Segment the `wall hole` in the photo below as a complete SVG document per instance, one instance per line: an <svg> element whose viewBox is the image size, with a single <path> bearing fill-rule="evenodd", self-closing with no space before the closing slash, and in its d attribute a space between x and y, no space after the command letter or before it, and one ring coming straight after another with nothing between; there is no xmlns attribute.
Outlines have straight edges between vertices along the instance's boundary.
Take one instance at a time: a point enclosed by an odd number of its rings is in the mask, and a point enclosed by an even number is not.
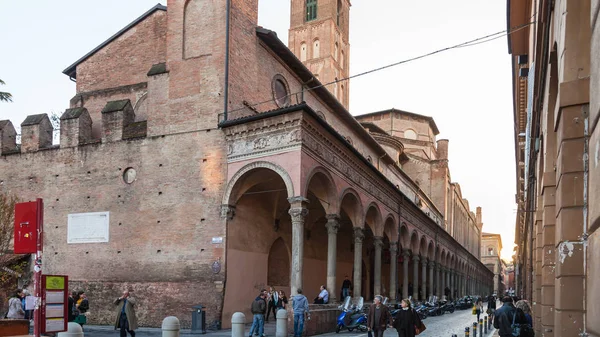
<svg viewBox="0 0 600 337"><path fill-rule="evenodd" d="M201 249L201 252L204 252L205 249Z"/></svg>
<svg viewBox="0 0 600 337"><path fill-rule="evenodd" d="M202 191L206 191L206 188L202 188Z"/></svg>
<svg viewBox="0 0 600 337"><path fill-rule="evenodd" d="M159 167L162 167L163 165L164 164L159 164Z"/></svg>
<svg viewBox="0 0 600 337"><path fill-rule="evenodd" d="M123 224L120 222L117 224L120 226Z"/></svg>
<svg viewBox="0 0 600 337"><path fill-rule="evenodd" d="M162 222L159 220L156 222L159 224Z"/></svg>
<svg viewBox="0 0 600 337"><path fill-rule="evenodd" d="M89 252L84 253L87 254L89 254Z"/></svg>
<svg viewBox="0 0 600 337"><path fill-rule="evenodd" d="M159 190L158 195L162 195L162 191L160 191Z"/></svg>
<svg viewBox="0 0 600 337"><path fill-rule="evenodd" d="M55 229L58 229L58 226L55 226Z"/></svg>
<svg viewBox="0 0 600 337"><path fill-rule="evenodd" d="M56 201L59 201L59 198L57 198Z"/></svg>
<svg viewBox="0 0 600 337"><path fill-rule="evenodd" d="M203 162L207 162L207 159L205 158L204 157Z"/></svg>
<svg viewBox="0 0 600 337"><path fill-rule="evenodd" d="M116 252L119 254L122 252L120 250Z"/></svg>
<svg viewBox="0 0 600 337"><path fill-rule="evenodd" d="M161 250L157 250L157 253L161 253Z"/></svg>
<svg viewBox="0 0 600 337"><path fill-rule="evenodd" d="M57 253L59 252L54 252L55 255L59 254Z"/></svg>
<svg viewBox="0 0 600 337"><path fill-rule="evenodd" d="M205 218L201 218L201 220L199 221L204 222L205 220Z"/></svg>
<svg viewBox="0 0 600 337"><path fill-rule="evenodd" d="M87 174L91 174L91 171L87 171Z"/></svg>

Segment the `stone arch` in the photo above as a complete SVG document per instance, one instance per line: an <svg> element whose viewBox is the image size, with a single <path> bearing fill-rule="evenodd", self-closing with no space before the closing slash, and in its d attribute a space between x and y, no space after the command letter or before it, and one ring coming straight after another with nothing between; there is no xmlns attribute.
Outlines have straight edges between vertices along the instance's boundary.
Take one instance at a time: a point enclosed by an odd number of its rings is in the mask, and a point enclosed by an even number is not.
<svg viewBox="0 0 600 337"><path fill-rule="evenodd" d="M402 249L408 249L409 247L409 231L407 226L406 223L402 223L400 227L400 244L402 245Z"/></svg>
<svg viewBox="0 0 600 337"><path fill-rule="evenodd" d="M396 242L398 239L398 232L396 223L397 223L395 218L393 214L389 213L386 217L386 219L384 223L384 234L388 236L388 239L392 242Z"/></svg>
<svg viewBox="0 0 600 337"><path fill-rule="evenodd" d="M183 58L186 59L202 56L210 53L212 35L206 33L211 31L215 12L214 1L208 0L189 0L184 4L183 25Z"/></svg>
<svg viewBox="0 0 600 337"><path fill-rule="evenodd" d="M146 120L147 118L147 107L148 103L147 99L149 93L145 92L137 99L133 108L135 114L136 120Z"/></svg>
<svg viewBox="0 0 600 337"><path fill-rule="evenodd" d="M430 261L433 261L435 258L435 246L433 240L430 240L428 246L428 257Z"/></svg>
<svg viewBox="0 0 600 337"><path fill-rule="evenodd" d="M366 208L365 216L363 222L363 223L367 224L375 236L383 236L382 219L381 212L379 206L375 202L371 202Z"/></svg>
<svg viewBox="0 0 600 337"><path fill-rule="evenodd" d="M410 238L410 248L412 252L413 255L417 255L419 252L419 236L417 231L415 230L413 230L413 231Z"/></svg>
<svg viewBox="0 0 600 337"><path fill-rule="evenodd" d="M420 242L419 253L422 257L423 258L427 258L428 252L427 239L425 235L424 234L421 238Z"/></svg>
<svg viewBox="0 0 600 337"><path fill-rule="evenodd" d="M358 193L352 188L346 188L341 194L338 199L339 207L339 215L343 211L348 214L349 217L353 224L353 227L357 227L364 228L364 222L362 222L363 217L363 213L362 202Z"/></svg>
<svg viewBox="0 0 600 337"><path fill-rule="evenodd" d="M446 253L445 249L442 249L440 256L440 263L442 266L446 266Z"/></svg>
<svg viewBox="0 0 600 337"><path fill-rule="evenodd" d="M289 287L290 283L290 266L291 256L290 251L283 239L280 237L273 242L269 251L268 260L268 269L267 284L270 286L275 286L278 288L284 287L285 288Z"/></svg>
<svg viewBox="0 0 600 337"><path fill-rule="evenodd" d="M338 201L336 193L337 189L334 180L329 172L325 168L318 166L312 169L308 175L306 181L302 195L307 198L310 191L317 197L317 198L327 213L336 213L339 208L337 204ZM315 185L311 184L315 181Z"/></svg>
<svg viewBox="0 0 600 337"><path fill-rule="evenodd" d="M260 169L266 169L274 172L280 176L284 183L286 188L288 198L295 196L293 183L291 178L285 169L278 165L267 161L258 161L256 162L250 163L239 169L229 182L222 200L222 205L235 205L240 195L240 192L243 192L243 187L237 184L240 179L252 171Z"/></svg>

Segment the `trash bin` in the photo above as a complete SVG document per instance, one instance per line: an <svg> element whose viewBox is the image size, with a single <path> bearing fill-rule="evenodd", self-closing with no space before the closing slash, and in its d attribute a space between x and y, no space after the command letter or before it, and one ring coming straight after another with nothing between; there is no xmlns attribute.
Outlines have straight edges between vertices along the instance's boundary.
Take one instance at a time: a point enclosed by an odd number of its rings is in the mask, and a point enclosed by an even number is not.
<svg viewBox="0 0 600 337"><path fill-rule="evenodd" d="M193 308L192 315L192 320L191 333L196 334L206 334L206 308L201 305L197 305L192 307Z"/></svg>

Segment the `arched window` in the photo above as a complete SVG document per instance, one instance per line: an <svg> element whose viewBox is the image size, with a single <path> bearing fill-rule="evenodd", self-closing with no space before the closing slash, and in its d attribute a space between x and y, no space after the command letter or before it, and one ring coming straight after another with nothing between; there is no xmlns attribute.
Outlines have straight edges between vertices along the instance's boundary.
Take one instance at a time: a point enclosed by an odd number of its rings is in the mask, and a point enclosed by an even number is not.
<svg viewBox="0 0 600 337"><path fill-rule="evenodd" d="M306 22L311 21L317 19L317 0L306 0Z"/></svg>
<svg viewBox="0 0 600 337"><path fill-rule="evenodd" d="M343 49L340 53L340 65L341 69L344 69L344 62L345 58L344 56L344 52Z"/></svg>
<svg viewBox="0 0 600 337"><path fill-rule="evenodd" d="M344 91L344 85L341 85L341 89L339 95L339 100L343 105Z"/></svg>
<svg viewBox="0 0 600 337"><path fill-rule="evenodd" d="M404 131L404 138L414 140L418 139L417 138L417 134L414 130L410 129L408 129Z"/></svg>
<svg viewBox="0 0 600 337"><path fill-rule="evenodd" d="M318 39L315 39L313 43L313 58L319 58L320 56L320 43Z"/></svg>
<svg viewBox="0 0 600 337"><path fill-rule="evenodd" d="M337 84L338 79L336 76L335 81L335 83L333 85L333 94L337 99L338 95L338 82Z"/></svg>
<svg viewBox="0 0 600 337"><path fill-rule="evenodd" d="M285 107L289 105L291 100L289 94L289 87L285 78L278 74L273 78L272 83L272 90L273 98L279 107Z"/></svg>
<svg viewBox="0 0 600 337"><path fill-rule="evenodd" d="M334 60L337 60L338 58L338 51L339 49L337 41L334 45L334 51L333 56Z"/></svg>
<svg viewBox="0 0 600 337"><path fill-rule="evenodd" d="M307 47L306 43L302 43L300 47L300 59L302 62L306 61L307 57Z"/></svg>
<svg viewBox="0 0 600 337"><path fill-rule="evenodd" d="M342 2L343 1L339 0L337 2L337 25L340 26L342 21L341 19L342 15Z"/></svg>

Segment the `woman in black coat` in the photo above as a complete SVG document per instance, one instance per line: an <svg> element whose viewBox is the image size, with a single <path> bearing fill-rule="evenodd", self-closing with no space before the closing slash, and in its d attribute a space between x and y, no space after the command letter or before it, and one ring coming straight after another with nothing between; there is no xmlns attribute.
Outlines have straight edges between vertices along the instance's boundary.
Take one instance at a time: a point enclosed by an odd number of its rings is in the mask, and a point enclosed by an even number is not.
<svg viewBox="0 0 600 337"><path fill-rule="evenodd" d="M394 322L394 327L398 333L398 337L415 337L415 326L421 326L421 321L417 313L412 309L410 301L407 299L403 299L401 303L401 309L398 313Z"/></svg>

